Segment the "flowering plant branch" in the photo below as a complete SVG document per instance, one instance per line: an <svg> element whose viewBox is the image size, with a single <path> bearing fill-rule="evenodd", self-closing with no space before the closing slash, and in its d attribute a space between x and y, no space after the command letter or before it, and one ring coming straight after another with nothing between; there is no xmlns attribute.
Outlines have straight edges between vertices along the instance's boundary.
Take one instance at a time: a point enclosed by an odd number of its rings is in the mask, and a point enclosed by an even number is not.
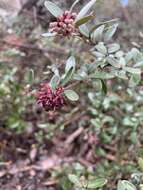
<svg viewBox="0 0 143 190"><path fill-rule="evenodd" d="M70 37L81 39L85 43L87 43L90 47L88 52L92 57L92 61L88 60L86 63L82 63L78 62L78 66L77 67L76 52L74 52L75 57L73 55L69 57L66 63L64 73L61 75L59 70L56 68L53 70L54 74L50 81L41 85L36 95L38 103L42 104L46 111L59 109L63 106L67 98L72 101L77 101L79 98L78 94L74 91L68 88L67 84L72 87L74 86L73 81L77 84L82 81L83 82L88 80L92 85L96 79L101 85L102 90L106 95L107 91L106 81L110 79L117 78L127 81L129 81L129 85L133 87L139 83L141 79L141 71L140 67L143 61L143 56L141 52L136 48L130 49L132 50L128 52L124 52L121 47L118 43L112 42L112 38L118 28L117 19L112 20L99 23L94 22L95 15L91 9L95 4L97 0L91 0L80 10L78 14L72 11L78 2L79 1L75 1L70 10L66 10L64 11L55 4L49 1L45 1L45 5L49 12L55 17L55 21L49 24L49 29L48 33L45 33L41 36L46 37L52 37L59 36L63 38L72 38Z"/></svg>

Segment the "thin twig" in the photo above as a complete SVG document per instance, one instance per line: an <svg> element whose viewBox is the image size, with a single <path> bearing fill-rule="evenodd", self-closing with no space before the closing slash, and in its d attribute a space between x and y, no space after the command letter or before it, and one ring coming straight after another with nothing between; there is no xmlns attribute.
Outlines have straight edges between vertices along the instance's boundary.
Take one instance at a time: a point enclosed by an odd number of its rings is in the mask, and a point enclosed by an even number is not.
<svg viewBox="0 0 143 190"><path fill-rule="evenodd" d="M81 127L79 128L70 135L67 139L64 144L67 145L71 144L83 131L84 129L85 128Z"/></svg>
<svg viewBox="0 0 143 190"><path fill-rule="evenodd" d="M0 42L4 43L8 45L13 46L20 48L28 49L42 52L43 53L51 53L60 55L63 54L61 55L66 55L69 53L67 52L62 48L56 49L51 49L41 48L37 46L30 44L18 44L14 42L11 42L13 43L6 41L8 40L0 40Z"/></svg>
<svg viewBox="0 0 143 190"><path fill-rule="evenodd" d="M80 83L82 81L77 81L64 88L64 90L67 90L72 88Z"/></svg>

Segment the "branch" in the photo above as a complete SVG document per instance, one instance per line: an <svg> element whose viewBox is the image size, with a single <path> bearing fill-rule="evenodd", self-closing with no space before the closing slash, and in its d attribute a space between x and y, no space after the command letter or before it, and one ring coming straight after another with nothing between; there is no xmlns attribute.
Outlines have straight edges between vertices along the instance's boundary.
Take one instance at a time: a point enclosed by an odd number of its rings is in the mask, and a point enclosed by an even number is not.
<svg viewBox="0 0 143 190"><path fill-rule="evenodd" d="M30 50L38 51L44 53L50 53L59 55L63 54L61 55L66 55L70 52L66 51L64 51L66 50L62 48L54 49L49 48L51 49L41 48L35 45L29 44L18 44L14 42L9 42L6 40L0 40L0 42L4 43L8 45L17 47L18 48L29 49L27 50L31 49Z"/></svg>

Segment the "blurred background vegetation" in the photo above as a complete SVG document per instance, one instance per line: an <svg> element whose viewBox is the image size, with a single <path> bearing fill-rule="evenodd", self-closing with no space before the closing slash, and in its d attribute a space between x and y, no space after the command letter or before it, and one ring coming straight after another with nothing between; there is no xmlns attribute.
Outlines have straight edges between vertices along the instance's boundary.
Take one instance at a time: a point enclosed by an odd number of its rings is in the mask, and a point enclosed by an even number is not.
<svg viewBox="0 0 143 190"><path fill-rule="evenodd" d="M49 79L52 64L61 67L72 51L76 52L79 57L85 61L90 59L86 53L88 47L81 42L77 44L76 40L55 39L42 39L41 34L47 31L49 22L53 19L45 9L43 5L43 0L35 1L22 1L18 5L16 1L7 1L0 0L0 82L0 183L1 189L7 189L11 190L21 186L21 189L61 189L65 190L72 189L72 184L68 181L67 174L73 173L79 176L82 175L86 177L93 176L101 176L106 177L109 181L105 189L115 189L118 179L127 179L133 173L143 170L141 158L143 157L143 132L142 128L143 118L143 92L142 81L134 88L121 80L108 80L108 95L104 95L96 89L98 88L96 84L94 89L88 84L84 87L82 84L75 87L80 96L78 103L67 103L65 107L59 112L45 112L38 107L29 93L30 80L29 69L33 69L35 81L30 90L36 89L40 81ZM125 51L134 47L139 48L143 53L143 0L129 0L129 5L123 8L118 0L99 0L95 6L96 20L103 21L110 19L119 18L119 29L113 40L120 43ZM71 6L73 1L64 0L54 1L65 9ZM76 7L77 11L87 1L83 0Z"/></svg>

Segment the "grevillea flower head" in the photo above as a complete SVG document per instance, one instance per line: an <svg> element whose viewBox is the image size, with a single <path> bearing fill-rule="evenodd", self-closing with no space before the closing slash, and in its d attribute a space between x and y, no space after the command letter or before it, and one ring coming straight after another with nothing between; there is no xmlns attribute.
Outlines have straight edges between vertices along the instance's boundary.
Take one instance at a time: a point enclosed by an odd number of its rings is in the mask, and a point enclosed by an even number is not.
<svg viewBox="0 0 143 190"><path fill-rule="evenodd" d="M40 87L38 91L35 96L36 96L37 100L37 103L41 105L42 105L43 108L47 111L54 111L61 108L64 104L65 100L62 94L63 94L64 90L63 87L58 87L57 89L53 90L48 83L42 83L40 86Z"/></svg>
<svg viewBox="0 0 143 190"><path fill-rule="evenodd" d="M49 26L49 32L58 34L59 35L65 36L69 36L73 35L76 31L75 25L74 22L77 15L76 13L73 13L69 11L66 11L62 14L64 15L59 16L55 22L51 22Z"/></svg>

